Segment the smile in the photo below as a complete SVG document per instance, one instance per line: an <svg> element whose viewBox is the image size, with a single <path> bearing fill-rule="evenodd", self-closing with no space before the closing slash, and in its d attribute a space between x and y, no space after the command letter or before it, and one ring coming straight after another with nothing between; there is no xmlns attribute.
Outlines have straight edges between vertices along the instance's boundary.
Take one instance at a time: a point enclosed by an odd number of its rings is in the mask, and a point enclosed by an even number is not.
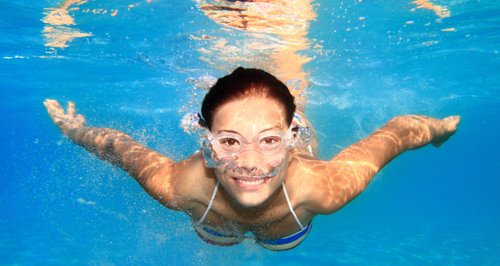
<svg viewBox="0 0 500 266"><path fill-rule="evenodd" d="M233 177L231 178L238 187L244 190L251 191L258 190L269 183L269 182L272 178L272 176L260 177L254 177L240 176L238 177Z"/></svg>

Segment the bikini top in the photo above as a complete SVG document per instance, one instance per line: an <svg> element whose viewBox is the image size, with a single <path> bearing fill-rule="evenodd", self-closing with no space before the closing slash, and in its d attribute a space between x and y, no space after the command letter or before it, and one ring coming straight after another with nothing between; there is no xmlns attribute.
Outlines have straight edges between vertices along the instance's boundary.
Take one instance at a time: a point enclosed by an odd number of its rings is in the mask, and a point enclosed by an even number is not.
<svg viewBox="0 0 500 266"><path fill-rule="evenodd" d="M200 220L193 224L193 226L200 237L205 241L211 244L225 246L237 244L241 242L246 238L251 238L258 244L270 250L285 250L290 249L300 244L310 231L312 226L311 221L304 227L294 211L285 186L284 182L282 182L282 188L289 208L292 215L299 226L302 229L298 232L288 236L276 239L261 239L248 237L242 234L233 234L221 233L203 224L204 221L213 204L218 188L220 182L217 181L209 203L205 211Z"/></svg>

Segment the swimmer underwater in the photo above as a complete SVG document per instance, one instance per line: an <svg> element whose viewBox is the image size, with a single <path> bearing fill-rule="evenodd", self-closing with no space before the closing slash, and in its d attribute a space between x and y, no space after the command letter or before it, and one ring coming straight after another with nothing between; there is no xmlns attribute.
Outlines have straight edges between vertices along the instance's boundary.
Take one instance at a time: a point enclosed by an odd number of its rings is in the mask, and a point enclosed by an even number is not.
<svg viewBox="0 0 500 266"><path fill-rule="evenodd" d="M183 161L176 162L136 142L127 134L112 129L87 127L83 116L75 112L75 105L70 101L66 112L57 101L47 99L44 103L52 120L66 136L100 158L120 167L136 180L149 195L170 209L184 212L191 217L194 229L202 239L209 243L224 246L238 244L248 237L246 233L251 232L256 243L270 250L285 250L293 248L301 243L311 230L313 217L319 214L331 214L343 207L363 191L377 172L389 162L403 152L431 144L438 147L456 132L460 116L451 116L441 119L417 115L408 115L396 117L367 137L343 150L329 161L317 160L317 144L314 131L302 113L296 110L294 99L286 85L267 72L256 69L245 69L240 67L230 74L219 79L206 95L202 104L202 114L199 118L199 125L204 127L201 150Z"/></svg>

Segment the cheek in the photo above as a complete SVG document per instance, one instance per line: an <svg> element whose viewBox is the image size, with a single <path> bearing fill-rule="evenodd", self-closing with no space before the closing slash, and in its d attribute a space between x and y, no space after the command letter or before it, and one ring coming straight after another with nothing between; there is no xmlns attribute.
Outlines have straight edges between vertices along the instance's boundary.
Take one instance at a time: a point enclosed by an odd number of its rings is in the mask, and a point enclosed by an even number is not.
<svg viewBox="0 0 500 266"><path fill-rule="evenodd" d="M285 155L281 155L279 156L274 157L270 159L269 158L268 164L269 166L274 167L281 165L284 161L286 157Z"/></svg>
<svg viewBox="0 0 500 266"><path fill-rule="evenodd" d="M277 154L274 156L266 158L266 165L270 166L268 167L273 167L282 166L288 159L288 153L286 150L281 153Z"/></svg>

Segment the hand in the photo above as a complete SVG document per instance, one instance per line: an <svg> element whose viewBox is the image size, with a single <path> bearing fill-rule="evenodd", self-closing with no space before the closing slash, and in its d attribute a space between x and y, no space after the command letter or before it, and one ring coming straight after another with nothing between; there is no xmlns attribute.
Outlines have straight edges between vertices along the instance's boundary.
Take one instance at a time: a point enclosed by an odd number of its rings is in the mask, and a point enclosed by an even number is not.
<svg viewBox="0 0 500 266"><path fill-rule="evenodd" d="M450 116L440 120L438 120L435 126L436 132L436 138L432 140L432 145L436 147L440 146L455 133L457 129L461 119L460 116Z"/></svg>
<svg viewBox="0 0 500 266"><path fill-rule="evenodd" d="M57 100L45 99L44 104L47 109L49 115L55 124L62 130L65 135L69 130L85 126L85 118L79 114L75 114L75 105L72 101L68 102L67 112L66 113Z"/></svg>

